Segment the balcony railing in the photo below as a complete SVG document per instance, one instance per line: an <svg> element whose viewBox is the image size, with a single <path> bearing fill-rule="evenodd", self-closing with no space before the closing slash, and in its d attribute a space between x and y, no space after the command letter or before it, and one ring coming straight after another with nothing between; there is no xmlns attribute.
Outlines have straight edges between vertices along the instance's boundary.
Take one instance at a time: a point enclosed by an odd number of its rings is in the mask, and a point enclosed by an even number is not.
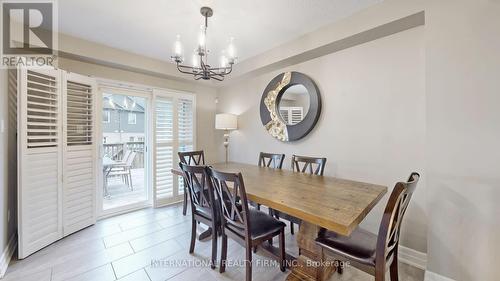
<svg viewBox="0 0 500 281"><path fill-rule="evenodd" d="M104 155L109 157L114 160L119 161L123 160L123 158L125 151L130 150L137 153L135 158L133 164L132 168L144 168L144 142L127 142L123 143L103 144L104 150Z"/></svg>

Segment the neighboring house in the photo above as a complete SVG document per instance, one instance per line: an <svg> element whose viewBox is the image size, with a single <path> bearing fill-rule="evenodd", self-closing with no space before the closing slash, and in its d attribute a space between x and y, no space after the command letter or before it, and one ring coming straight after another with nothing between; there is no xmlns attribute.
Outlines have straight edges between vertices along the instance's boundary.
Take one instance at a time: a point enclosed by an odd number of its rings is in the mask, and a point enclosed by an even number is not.
<svg viewBox="0 0 500 281"><path fill-rule="evenodd" d="M144 126L145 122L145 107L143 99L119 95L105 95L103 102L103 143L108 144L132 142L143 142L145 136L144 134L145 130Z"/></svg>

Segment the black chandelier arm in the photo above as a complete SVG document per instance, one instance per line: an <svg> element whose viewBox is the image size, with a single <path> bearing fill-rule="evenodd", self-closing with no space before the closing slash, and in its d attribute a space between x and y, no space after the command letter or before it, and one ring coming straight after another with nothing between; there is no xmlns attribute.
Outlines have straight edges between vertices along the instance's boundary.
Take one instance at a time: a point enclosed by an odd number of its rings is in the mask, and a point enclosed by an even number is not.
<svg viewBox="0 0 500 281"><path fill-rule="evenodd" d="M210 70L211 73L219 75L227 75L231 73L232 71L232 64L230 67L226 67L212 68Z"/></svg>
<svg viewBox="0 0 500 281"><path fill-rule="evenodd" d="M221 76L221 78L219 78L216 76L210 76L211 79L214 79L218 81L223 81L224 80L224 76Z"/></svg>
<svg viewBox="0 0 500 281"><path fill-rule="evenodd" d="M199 73L203 71L203 69L193 67L189 66L181 65L182 64L177 64L177 68L179 72L186 74L194 74ZM187 70L182 70L185 69Z"/></svg>

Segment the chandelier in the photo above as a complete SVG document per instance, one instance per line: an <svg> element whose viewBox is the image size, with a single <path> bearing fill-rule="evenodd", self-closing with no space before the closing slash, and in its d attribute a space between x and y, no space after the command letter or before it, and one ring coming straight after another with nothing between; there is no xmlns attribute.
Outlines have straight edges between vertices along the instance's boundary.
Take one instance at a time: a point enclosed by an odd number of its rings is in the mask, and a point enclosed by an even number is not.
<svg viewBox="0 0 500 281"><path fill-rule="evenodd" d="M200 12L205 19L205 23L201 27L200 34L198 40L199 44L193 55L192 64L191 66L183 64L184 60L183 55L182 45L180 41L180 37L178 34L174 47L174 55L170 57L176 64L178 70L182 73L194 75L193 76L195 80L201 80L199 79L208 80L213 79L218 81L222 81L226 75L230 74L236 59L235 52L235 48L233 44L233 38L230 39L230 43L227 49L227 58L225 54L221 55L220 67L213 67L208 64L208 56L210 51L207 49L206 42L208 23L208 18L213 15L213 10L209 7L201 7Z"/></svg>

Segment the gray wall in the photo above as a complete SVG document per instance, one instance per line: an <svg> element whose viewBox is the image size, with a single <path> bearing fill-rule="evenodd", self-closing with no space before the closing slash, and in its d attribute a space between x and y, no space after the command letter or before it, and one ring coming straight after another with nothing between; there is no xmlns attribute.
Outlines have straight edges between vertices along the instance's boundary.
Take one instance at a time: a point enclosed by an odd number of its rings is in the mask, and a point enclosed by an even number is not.
<svg viewBox="0 0 500 281"><path fill-rule="evenodd" d="M426 14L426 81L427 103L427 177L429 217L428 224L428 268L432 271L461 281L484 280L499 280L500 242L500 98L500 1L493 1L442 0L429 2Z"/></svg>
<svg viewBox="0 0 500 281"><path fill-rule="evenodd" d="M286 153L285 168L289 168L290 155L295 154L327 157L326 175L382 184L388 186L390 192L397 181L405 180L412 171L418 171L425 175L424 166L425 117L424 46L424 27L419 27L387 37L273 72L248 78L219 89L219 102L217 111L238 114L239 129L230 134L230 160L254 164L257 163L259 151L282 153ZM321 92L323 104L322 114L316 127L305 139L291 143L282 143L271 137L262 126L259 115L259 105L262 92L270 80L276 75L285 71L297 71L305 73L315 80ZM422 180L414 197L404 224L402 241L403 245L423 252L427 252L425 199L426 181ZM375 208L362 224L373 232L377 231L388 195ZM221 150L221 161L224 147L220 146Z"/></svg>

